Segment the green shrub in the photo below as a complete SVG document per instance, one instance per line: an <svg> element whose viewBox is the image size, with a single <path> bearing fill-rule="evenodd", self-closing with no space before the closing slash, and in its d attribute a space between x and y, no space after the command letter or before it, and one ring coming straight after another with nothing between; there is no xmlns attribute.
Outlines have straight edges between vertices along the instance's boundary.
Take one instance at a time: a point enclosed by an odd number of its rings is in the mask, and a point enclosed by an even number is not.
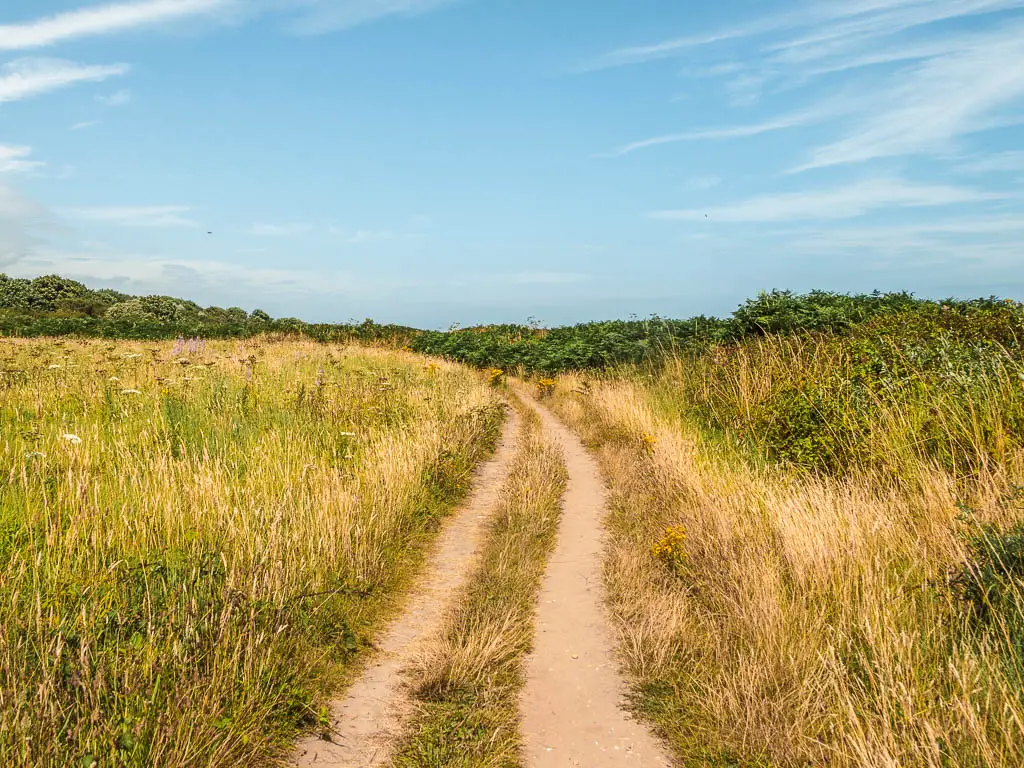
<svg viewBox="0 0 1024 768"><path fill-rule="evenodd" d="M888 315L924 304L905 292L884 294L850 295L816 291L801 295L788 291L762 292L756 299L749 299L733 313L737 336L745 337L778 333L813 332L840 332L879 315Z"/></svg>
<svg viewBox="0 0 1024 768"><path fill-rule="evenodd" d="M1019 622L1024 604L1024 524L1019 524L1003 533L992 527L987 527L970 541L971 559L951 578L951 584L965 611L974 622L990 623L999 616L1007 620L1019 634L1023 628Z"/></svg>
<svg viewBox="0 0 1024 768"><path fill-rule="evenodd" d="M1004 532L988 527L970 542L971 559L952 576L951 585L971 629L986 643L990 643L999 649L1005 671L1024 690L1024 524L1019 524Z"/></svg>
<svg viewBox="0 0 1024 768"><path fill-rule="evenodd" d="M793 464L809 469L838 474L862 458L867 427L863 402L854 404L855 392L849 381L837 379L827 382L809 382L780 388L758 408L750 426L750 433L771 460Z"/></svg>

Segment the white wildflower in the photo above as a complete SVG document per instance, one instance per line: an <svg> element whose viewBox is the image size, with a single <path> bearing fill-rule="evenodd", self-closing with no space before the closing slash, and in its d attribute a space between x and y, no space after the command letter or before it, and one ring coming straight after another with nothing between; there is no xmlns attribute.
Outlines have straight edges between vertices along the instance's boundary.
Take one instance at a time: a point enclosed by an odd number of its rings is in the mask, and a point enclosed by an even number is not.
<svg viewBox="0 0 1024 768"><path fill-rule="evenodd" d="M357 434L352 432L340 432L339 435L343 437L357 437Z"/></svg>
<svg viewBox="0 0 1024 768"><path fill-rule="evenodd" d="M65 441L73 445L78 445L82 443L82 439L78 436L70 433L65 433L62 437Z"/></svg>
<svg viewBox="0 0 1024 768"><path fill-rule="evenodd" d="M107 380L112 383L116 383L120 381L119 377L116 376L112 376Z"/></svg>
<svg viewBox="0 0 1024 768"><path fill-rule="evenodd" d="M48 370L56 370L61 368L62 366L58 364L52 364L48 366Z"/></svg>
<svg viewBox="0 0 1024 768"><path fill-rule="evenodd" d="M28 459L45 458L46 454L42 452L34 451L35 452L30 452L26 454L26 458Z"/></svg>
<svg viewBox="0 0 1024 768"><path fill-rule="evenodd" d="M131 395L140 395L143 393L136 389L122 389L120 394Z"/></svg>

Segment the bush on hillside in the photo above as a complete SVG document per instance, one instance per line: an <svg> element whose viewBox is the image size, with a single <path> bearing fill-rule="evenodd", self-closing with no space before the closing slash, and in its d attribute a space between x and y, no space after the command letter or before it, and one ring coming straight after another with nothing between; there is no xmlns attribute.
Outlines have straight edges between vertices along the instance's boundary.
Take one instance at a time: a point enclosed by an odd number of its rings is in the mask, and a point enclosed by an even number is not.
<svg viewBox="0 0 1024 768"><path fill-rule="evenodd" d="M865 437L869 428L863 401L857 402L857 392L848 380L836 378L828 381L809 382L793 385L783 383L770 397L760 404L749 425L749 431L771 461L791 464L812 470L840 474L863 458Z"/></svg>
<svg viewBox="0 0 1024 768"><path fill-rule="evenodd" d="M1002 651L1007 668L1013 671L1013 677L1024 684L1024 524L1018 524L1009 530L1001 531L989 526L970 541L970 560L953 573L950 582L953 593L957 599L970 626L983 637L987 637Z"/></svg>
<svg viewBox="0 0 1024 768"><path fill-rule="evenodd" d="M763 292L753 299L749 299L733 313L734 329L738 338L781 333L812 332L833 333L840 332L880 315L889 315L914 308L922 303L907 292L883 294L878 292L862 295L852 295L815 291L802 295L787 291Z"/></svg>

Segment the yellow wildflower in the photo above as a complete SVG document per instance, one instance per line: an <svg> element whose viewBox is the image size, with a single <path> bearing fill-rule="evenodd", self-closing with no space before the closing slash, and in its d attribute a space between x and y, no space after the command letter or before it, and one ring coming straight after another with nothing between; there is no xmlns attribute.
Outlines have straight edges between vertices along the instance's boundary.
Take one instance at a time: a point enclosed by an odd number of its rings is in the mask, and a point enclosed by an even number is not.
<svg viewBox="0 0 1024 768"><path fill-rule="evenodd" d="M550 396L554 394L557 383L555 379L547 378L540 378L537 383L538 396L542 398Z"/></svg>

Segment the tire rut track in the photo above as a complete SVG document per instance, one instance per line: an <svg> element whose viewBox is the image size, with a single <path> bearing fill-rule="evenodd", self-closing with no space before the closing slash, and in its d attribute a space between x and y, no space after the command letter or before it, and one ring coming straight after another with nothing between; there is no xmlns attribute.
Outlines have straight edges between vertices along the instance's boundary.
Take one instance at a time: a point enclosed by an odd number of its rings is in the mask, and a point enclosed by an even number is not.
<svg viewBox="0 0 1024 768"><path fill-rule="evenodd" d="M671 765L664 748L643 723L634 719L622 708L626 687L614 656L614 639L603 601L602 557L605 491L597 463L575 435L534 399L525 394L521 399L538 413L548 434L562 445L569 474L557 544L547 569L538 602L534 647L526 666L526 683L521 698L522 732L524 740L524 764L530 768L544 768L633 766L649 768Z"/></svg>
<svg viewBox="0 0 1024 768"><path fill-rule="evenodd" d="M291 762L293 766L325 768L369 768L386 765L410 713L411 706L402 674L413 658L420 643L439 630L453 598L457 597L470 572L488 523L496 509L498 497L516 452L519 416L510 408L496 454L479 468L470 497L448 520L423 570L424 577L410 592L403 612L380 637L375 655L343 697L330 704L332 740L328 741L310 735L300 740Z"/></svg>

